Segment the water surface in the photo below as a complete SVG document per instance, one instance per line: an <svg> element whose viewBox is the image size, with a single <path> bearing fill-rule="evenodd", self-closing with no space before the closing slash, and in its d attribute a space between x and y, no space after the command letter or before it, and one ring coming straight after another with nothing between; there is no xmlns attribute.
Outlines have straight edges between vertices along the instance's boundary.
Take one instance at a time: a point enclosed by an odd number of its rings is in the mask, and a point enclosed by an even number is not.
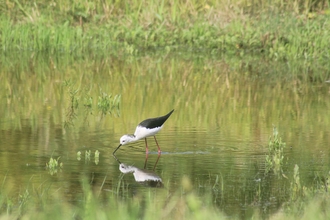
<svg viewBox="0 0 330 220"><path fill-rule="evenodd" d="M120 147L116 154L120 162L153 171L162 178L165 187L155 190L163 190L169 193L182 190L182 178L187 177L192 181L193 187L200 196L210 195L211 202L230 217L237 216L243 219L252 215L255 208L266 216L277 211L286 199L292 181L294 164L299 164L302 182L307 186L313 185L318 176L326 176L329 171L330 120L328 116L330 107L329 100L330 84L297 78L297 70L284 63L267 63L261 58L242 59L181 54L147 54L140 56L99 56L94 55L77 57L66 55L59 57L24 54L20 60L3 61L0 73L1 112L0 127L0 176L9 189L22 193L26 184L32 184L40 190L48 187L55 192L63 195L70 203L80 202L82 193L81 180L86 177L96 193L106 197L110 193L118 193L118 186L125 186L125 195L129 197L149 188L136 182L132 174L123 175L119 170L119 164L111 154L118 145L120 136L127 133L133 133L137 124L147 118L160 116L176 109L157 136L158 143L164 153L158 158L156 145L152 137L148 139L150 153L146 162L144 140ZM271 172L265 175L265 160L269 138L275 125L286 145L282 169L287 179L283 179ZM103 115L98 106L99 99L110 94L122 96L119 108L114 108ZM64 165L52 175L45 167L52 156ZM95 161L94 152L100 151L99 159ZM82 154L80 160L76 157L79 150ZM86 157L86 150L91 152L90 157ZM304 68L302 63L299 68Z"/></svg>

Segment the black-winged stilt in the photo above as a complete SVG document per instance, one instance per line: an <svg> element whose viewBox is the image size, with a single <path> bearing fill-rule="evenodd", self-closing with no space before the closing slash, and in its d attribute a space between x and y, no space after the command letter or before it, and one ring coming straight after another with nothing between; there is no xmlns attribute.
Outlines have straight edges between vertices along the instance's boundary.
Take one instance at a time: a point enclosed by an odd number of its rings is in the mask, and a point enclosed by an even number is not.
<svg viewBox="0 0 330 220"><path fill-rule="evenodd" d="M139 140L145 138L146 148L146 154L148 154L147 136L148 137L153 135L158 148L158 154L162 153L161 152L161 151L155 136L162 128L165 122L170 116L173 113L174 109L171 111L166 115L159 117L147 119L143 121L137 126L134 134L129 134L123 135L120 139L120 143L113 153L113 156L117 150L123 145L125 145L131 142L134 142Z"/></svg>

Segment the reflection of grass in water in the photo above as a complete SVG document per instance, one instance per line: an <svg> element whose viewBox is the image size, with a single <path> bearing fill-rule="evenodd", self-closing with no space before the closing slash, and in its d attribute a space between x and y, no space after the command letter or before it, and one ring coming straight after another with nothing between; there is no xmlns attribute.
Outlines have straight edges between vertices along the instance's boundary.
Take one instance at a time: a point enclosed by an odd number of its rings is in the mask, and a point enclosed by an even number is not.
<svg viewBox="0 0 330 220"><path fill-rule="evenodd" d="M45 131L49 137L58 132L57 128L61 128L60 135L65 136L69 135L63 127L63 122L74 122L76 132L82 132L82 128L100 131L118 126L118 129L126 130L123 126L130 126L108 115L102 118L102 114L97 105L102 93L123 95L120 104L120 110L127 122L133 122L140 118L147 118L174 107L179 110L176 121L171 123L179 129L192 127L225 132L227 137L240 135L242 139L267 138L260 136L260 131L278 119L294 120L294 126L301 128L301 134L310 133L311 127L305 124L313 124L320 134L312 138L313 145L306 146L309 152L317 152L326 141L328 127L330 127L330 117L326 117L326 113L329 106L327 88L311 85L308 79L300 78L298 72L304 69L302 62L290 63L290 70L278 63L269 63L248 57L243 60L236 58L211 59L207 57L197 59L191 54L186 60L187 53L180 57L172 54L165 58L158 54L153 57L149 55L141 57L129 57L125 60L113 56L105 57L101 54L93 60L95 55L80 57L76 60L70 56L57 57L53 59L58 69L49 70L49 59L45 56L22 56L20 62L14 57L6 57L11 61L12 67L5 62L6 56L1 56L3 74L0 83L0 99L4 105L0 105L0 111L4 119L11 119L10 123L1 123L0 126L5 129L20 128L24 119L29 119L24 126L33 131L33 135L44 136L40 131ZM72 86L73 91L79 89L78 93L71 93L68 87L63 85L64 80L75 82ZM293 138L297 135L291 128L287 127L284 135ZM311 64L308 69L317 72L318 65ZM67 112L74 112L76 116L72 118L67 118ZM230 129L225 128L225 124L231 124ZM304 136L308 140L312 136ZM74 95L74 102L70 95ZM36 74L31 75L30 70ZM116 124L111 123L116 120Z"/></svg>
<svg viewBox="0 0 330 220"><path fill-rule="evenodd" d="M330 117L326 117L326 112L330 107L327 89L309 84L308 79L300 78L298 72L304 69L302 62L290 63L290 70L278 63L269 63L248 57L243 60L233 57L213 60L207 57L197 59L192 55L184 54L180 57L172 54L165 58L158 54L152 57L148 55L141 57L129 57L125 60L112 56L107 57L94 55L83 57L73 57L65 55L53 59L57 69L50 70L48 56L27 56L23 53L20 61L14 57L1 56L2 65L0 69L3 73L0 82L0 99L4 105L0 105L0 112L5 120L10 119L11 123L0 123L2 129L13 129L22 127L22 121L29 124L24 125L26 129L31 129L36 136L45 136L39 131L45 131L49 137L58 132L57 128L63 128L63 122L68 121L66 113L76 106L69 95L74 94L79 106L73 111L79 117L73 118L76 128L70 128L80 132L84 129L99 131L118 126L121 130L125 123L110 117L102 118L97 106L98 99L103 92L122 95L120 106L127 122L135 122L138 117L143 119L173 107L179 110L176 121L171 123L178 128L199 127L204 129L225 132L227 137L239 135L244 139L254 139L253 134L262 139L268 138L260 136L260 131L278 119L294 120L294 126L301 128L301 134L308 134L311 128L308 124L315 126L319 133L312 141L313 145L307 146L308 152L316 153L326 142L327 132L330 125ZM73 91L79 89L78 93L71 93L68 87L63 85L64 80L75 82L72 86ZM284 136L294 138L298 135L293 132L292 128L287 127ZM316 72L318 64L309 66L310 71ZM63 130L59 134L65 136L70 135ZM230 129L225 128L225 124L231 124ZM11 61L12 65L8 65L5 58ZM308 140L313 136L304 136ZM117 120L116 124L111 122Z"/></svg>

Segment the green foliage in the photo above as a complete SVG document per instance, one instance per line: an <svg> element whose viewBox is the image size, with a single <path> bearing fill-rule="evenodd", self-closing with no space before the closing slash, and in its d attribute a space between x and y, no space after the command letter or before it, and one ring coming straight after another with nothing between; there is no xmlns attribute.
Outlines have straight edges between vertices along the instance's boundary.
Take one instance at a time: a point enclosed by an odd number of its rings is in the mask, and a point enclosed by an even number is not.
<svg viewBox="0 0 330 220"><path fill-rule="evenodd" d="M81 151L78 151L77 154L77 160L80 161L81 159L81 153L82 155Z"/></svg>
<svg viewBox="0 0 330 220"><path fill-rule="evenodd" d="M278 175L282 173L282 168L284 157L283 152L285 145L285 144L278 135L278 132L275 126L273 128L273 135L269 140L268 149L268 153L266 156L266 160L265 162L266 166L265 173L268 173L271 169L275 174L279 174Z"/></svg>
<svg viewBox="0 0 330 220"><path fill-rule="evenodd" d="M63 163L61 162L60 164L59 161L60 157L56 158L58 159L53 159L52 156L47 164L46 162L46 167L51 175L53 175L57 173L59 168L60 171L63 166Z"/></svg>
<svg viewBox="0 0 330 220"><path fill-rule="evenodd" d="M85 153L85 161L90 161L91 151L92 150L86 150Z"/></svg>
<svg viewBox="0 0 330 220"><path fill-rule="evenodd" d="M300 180L299 167L296 163L293 169L293 176L292 180L290 184L290 192L288 202L283 205L286 214L286 218L290 219L292 216L296 219L327 219L330 217L330 213L326 207L329 205L329 195L327 195L327 188L325 188L323 184L321 186L317 184L309 187L305 186ZM282 219L285 215L281 215Z"/></svg>
<svg viewBox="0 0 330 220"><path fill-rule="evenodd" d="M68 4L63 1L48 3L41 1L32 4L26 1L22 2L16 1L4 10L0 19L0 48L4 51L44 51L52 53L87 53L100 50L115 51L119 53L136 54L149 50L157 50L164 47L166 51L179 50L183 48L196 51L201 50L220 54L224 53L242 56L246 54L261 54L276 60L317 59L329 59L329 33L330 27L327 21L329 12L325 3L321 1L290 1L283 4L283 1L252 1L236 1L229 5L225 2L209 1L171 1L167 3L155 1L126 1L122 3L107 1L85 1L79 0Z"/></svg>
<svg viewBox="0 0 330 220"><path fill-rule="evenodd" d="M69 98L69 106L67 110L67 115L66 119L64 123L65 127L74 126L74 121L77 117L79 110L80 103L83 102L83 106L85 110L84 114L86 119L90 114L93 114L93 110L95 105L97 105L97 109L101 114L102 117L106 115L106 114L119 115L120 111L121 95L114 95L113 98L111 94L109 95L101 91L101 95L98 98L97 104L92 100L96 100L90 95L90 91L88 90L75 89L75 85L73 84L71 80L66 80L62 83L64 87L68 88ZM85 96L82 100L81 96Z"/></svg>
<svg viewBox="0 0 330 220"><path fill-rule="evenodd" d="M86 150L85 153L85 163L88 163L91 159L91 154L92 154L91 150ZM99 162L99 157L100 153L97 149L94 154L94 162L97 166ZM81 159L81 155L82 155L81 151L78 151L77 154L77 160L80 161Z"/></svg>
<svg viewBox="0 0 330 220"><path fill-rule="evenodd" d="M102 93L100 97L99 95L98 102L98 104L97 105L99 110L101 111L102 115L106 115L107 113L111 113L110 114L115 110L117 110L117 114L119 114L119 108L121 97L120 95L115 95L113 98L111 94L109 95L105 93Z"/></svg>
<svg viewBox="0 0 330 220"><path fill-rule="evenodd" d="M99 156L100 152L97 150L96 150L94 155L95 161L94 161L96 165L99 163Z"/></svg>
<svg viewBox="0 0 330 220"><path fill-rule="evenodd" d="M301 186L299 172L299 166L296 164L294 168L293 178L293 182L291 184L292 189L292 194L291 199L295 201L297 198L302 196L303 194L303 187Z"/></svg>
<svg viewBox="0 0 330 220"><path fill-rule="evenodd" d="M72 217L82 219L108 219L112 218L119 219L158 219L162 218L167 219L223 219L228 218L225 214L214 208L213 204L206 201L210 201L210 195L198 196L192 182L187 177L183 177L181 183L182 191L178 191L169 193L163 190L156 190L137 191L130 200L125 189L127 186L122 179L118 179L118 185L110 193L106 193L102 189L99 194L92 190L92 186L86 178L82 176L81 183L82 193L80 202L73 206L65 202L58 193L50 193L50 189L42 185L37 187L41 189L42 193L38 192L35 187L28 185L24 187L17 200L4 200L4 191L0 195L1 207L10 207L7 213L2 213L6 218L39 219L66 219ZM304 198L301 193L296 194L297 190L291 187L291 200L283 207L285 208L269 218L274 219L317 219L324 220L329 218L330 214L328 207L329 205L329 196L325 194L304 194ZM293 185L297 183L298 167L297 164L294 169ZM254 219L264 219L255 212L252 217ZM104 198L100 198L100 193L108 195ZM234 219L239 216L230 216Z"/></svg>

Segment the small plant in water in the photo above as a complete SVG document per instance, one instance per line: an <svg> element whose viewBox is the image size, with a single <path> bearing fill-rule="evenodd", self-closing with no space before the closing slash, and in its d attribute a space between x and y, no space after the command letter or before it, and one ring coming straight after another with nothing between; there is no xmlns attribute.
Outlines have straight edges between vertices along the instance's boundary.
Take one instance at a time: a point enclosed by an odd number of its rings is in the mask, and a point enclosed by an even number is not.
<svg viewBox="0 0 330 220"><path fill-rule="evenodd" d="M317 172L315 172L314 177L314 182L316 186L316 187L319 191L320 192L328 192L330 184L330 172L326 173L328 174L324 174Z"/></svg>
<svg viewBox="0 0 330 220"><path fill-rule="evenodd" d="M99 162L99 155L100 153L97 149L95 152L95 164L97 165Z"/></svg>
<svg viewBox="0 0 330 220"><path fill-rule="evenodd" d="M273 170L275 174L280 174L281 170L281 166L283 165L283 161L284 157L283 152L285 145L285 144L278 135L278 132L275 126L273 128L273 135L274 136L270 137L268 147L268 153L266 156L266 167L265 172L267 173L271 170Z"/></svg>
<svg viewBox="0 0 330 220"><path fill-rule="evenodd" d="M81 153L82 155L81 151L78 151L77 154L77 160L80 161L81 159Z"/></svg>
<svg viewBox="0 0 330 220"><path fill-rule="evenodd" d="M91 150L86 150L85 153L85 161L86 163L90 161L91 160L91 156L92 154ZM96 165L99 163L99 155L100 153L97 149L94 154L94 161ZM77 154L77 160L80 161L81 159L81 155L82 155L81 151L78 151Z"/></svg>
<svg viewBox="0 0 330 220"><path fill-rule="evenodd" d="M101 111L102 115L106 115L109 111L110 115L114 109L118 111L119 110L119 106L121 97L120 95L115 95L113 98L111 94L109 95L103 92L101 96L99 96L98 103L97 105L99 110Z"/></svg>
<svg viewBox="0 0 330 220"><path fill-rule="evenodd" d="M26 207L29 200L31 196L30 195L29 190L28 192L27 188L23 194L19 194L19 211L21 215L24 212L25 208Z"/></svg>
<svg viewBox="0 0 330 220"><path fill-rule="evenodd" d="M85 162L88 161L90 161L91 150L86 150L85 155Z"/></svg>
<svg viewBox="0 0 330 220"><path fill-rule="evenodd" d="M61 169L63 165L62 162L60 164L59 161L60 157L56 158L58 159L53 159L52 156L47 164L46 162L46 168L50 171L48 172L52 175L56 173L57 173L58 169Z"/></svg>
<svg viewBox="0 0 330 220"><path fill-rule="evenodd" d="M295 200L300 194L302 190L302 188L300 183L299 170L299 166L296 164L294 168L293 181L293 183L291 183L292 191L292 199Z"/></svg>
<svg viewBox="0 0 330 220"><path fill-rule="evenodd" d="M121 97L121 95L111 95L113 94L108 95L107 93L103 92L99 95L98 99L93 98L90 94L90 90L86 89L75 88L71 80L66 80L63 82L63 86L68 88L69 98L69 105L67 109L66 118L64 122L64 126L67 127L74 126L74 122L78 115L80 108L83 106L85 110L85 121L89 115L93 115L93 108L94 110L97 103L97 109L101 112L102 116L105 116L107 113L112 114L115 112L119 116L119 112ZM98 100L96 104L94 100Z"/></svg>

